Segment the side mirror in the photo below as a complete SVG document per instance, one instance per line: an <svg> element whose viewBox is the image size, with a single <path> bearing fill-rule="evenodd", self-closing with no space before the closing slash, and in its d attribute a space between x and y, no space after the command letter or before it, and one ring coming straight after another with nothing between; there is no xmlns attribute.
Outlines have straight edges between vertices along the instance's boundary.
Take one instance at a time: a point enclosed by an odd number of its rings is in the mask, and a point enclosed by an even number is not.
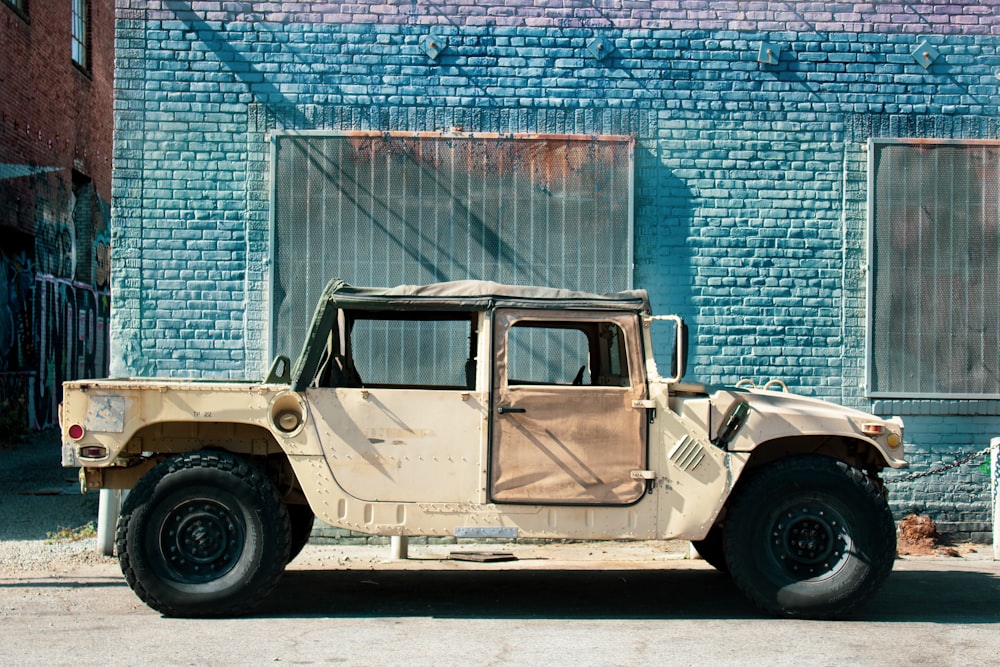
<svg viewBox="0 0 1000 667"><path fill-rule="evenodd" d="M681 318L677 317L677 326L675 331L676 343L672 357L671 366L671 382L678 382L683 378L686 373L687 360L688 356L689 336L688 326Z"/></svg>
<svg viewBox="0 0 1000 667"><path fill-rule="evenodd" d="M666 315L662 316L646 316L646 320L651 322L657 321L673 323L672 329L657 328L658 333L654 338L665 335L674 337L670 343L671 355L671 366L670 377L664 379L670 383L678 383L685 376L688 356L688 327L681 317L674 315Z"/></svg>

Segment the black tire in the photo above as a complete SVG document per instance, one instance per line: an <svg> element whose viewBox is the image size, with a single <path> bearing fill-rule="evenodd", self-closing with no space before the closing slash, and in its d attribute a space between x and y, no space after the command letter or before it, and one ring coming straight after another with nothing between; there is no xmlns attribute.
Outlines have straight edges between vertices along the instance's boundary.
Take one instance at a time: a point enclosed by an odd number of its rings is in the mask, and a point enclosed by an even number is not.
<svg viewBox="0 0 1000 667"><path fill-rule="evenodd" d="M148 606L168 616L198 617L231 616L247 612L274 588L288 560L290 535L288 514L273 484L261 471L243 459L225 452L192 452L165 460L148 472L126 498L117 527L116 542L120 566L130 587Z"/></svg>
<svg viewBox="0 0 1000 667"><path fill-rule="evenodd" d="M728 566L725 560L723 541L723 529L721 525L715 524L710 530L703 540L693 541L691 543L701 558L707 563L721 572L728 573Z"/></svg>
<svg viewBox="0 0 1000 667"><path fill-rule="evenodd" d="M290 523L290 545L289 562L295 559L307 543L310 537L314 523L315 516L309 505L293 504L286 505Z"/></svg>
<svg viewBox="0 0 1000 667"><path fill-rule="evenodd" d="M823 456L803 456L778 461L754 473L737 492L730 506L723 542L726 562L734 582L751 601L768 613L779 616L810 618L833 618L842 616L873 595L891 572L896 550L895 524L885 498L876 483L863 472L840 461Z"/></svg>

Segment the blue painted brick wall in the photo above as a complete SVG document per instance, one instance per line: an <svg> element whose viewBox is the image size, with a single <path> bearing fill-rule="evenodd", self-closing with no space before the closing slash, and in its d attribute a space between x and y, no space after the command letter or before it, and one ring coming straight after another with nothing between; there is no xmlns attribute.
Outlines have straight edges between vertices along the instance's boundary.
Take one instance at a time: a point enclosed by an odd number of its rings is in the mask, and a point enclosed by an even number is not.
<svg viewBox="0 0 1000 667"><path fill-rule="evenodd" d="M679 312L693 324L691 378L714 383L783 378L795 391L905 418L914 470L923 470L985 446L1000 430L997 402L872 402L864 397L866 288L867 140L872 136L998 139L1000 12L993 0L910 4L734 3L602 3L568 0L556 7L510 2L379 3L373 1L294 3L145 2L118 0L114 246L113 374L260 378L268 363L269 131L276 129L380 130L631 134L636 137L634 284L650 291L656 312ZM973 466L897 487L896 510L927 509L952 531L982 537L989 518L985 480ZM926 71L911 55L923 39L934 45L941 57ZM448 44L439 61L428 60L419 43L432 32ZM612 55L598 62L586 48L596 34L615 44ZM781 48L777 66L756 62L762 40Z"/></svg>

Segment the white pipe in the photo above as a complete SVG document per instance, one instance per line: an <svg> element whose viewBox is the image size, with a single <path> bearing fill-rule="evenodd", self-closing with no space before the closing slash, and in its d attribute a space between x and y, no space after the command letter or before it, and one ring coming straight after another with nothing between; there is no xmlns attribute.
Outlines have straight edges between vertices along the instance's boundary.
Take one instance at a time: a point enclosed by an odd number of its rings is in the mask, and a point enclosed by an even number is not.
<svg viewBox="0 0 1000 667"><path fill-rule="evenodd" d="M120 513L123 495L121 489L100 489L99 494L99 503L97 525L97 551L103 555L110 556L114 555L114 549L116 526Z"/></svg>
<svg viewBox="0 0 1000 667"><path fill-rule="evenodd" d="M394 560L404 560L408 558L408 540L407 536L391 536L390 540L391 552L391 558Z"/></svg>

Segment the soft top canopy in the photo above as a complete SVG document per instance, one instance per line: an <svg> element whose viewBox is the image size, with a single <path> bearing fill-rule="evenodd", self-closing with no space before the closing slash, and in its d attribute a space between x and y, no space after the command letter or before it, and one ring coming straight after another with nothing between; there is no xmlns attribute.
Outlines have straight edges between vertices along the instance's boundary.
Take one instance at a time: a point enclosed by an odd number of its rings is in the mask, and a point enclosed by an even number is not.
<svg viewBox="0 0 1000 667"><path fill-rule="evenodd" d="M325 288L322 301L340 308L352 308L390 310L438 309L449 310L489 310L495 307L549 309L596 309L625 310L650 313L648 296L645 290L634 290L605 294L599 294L544 287L507 285L490 281L464 280L421 285L404 285L388 288L351 286L339 279L333 279Z"/></svg>
<svg viewBox="0 0 1000 667"><path fill-rule="evenodd" d="M333 326L339 309L394 311L484 311L501 308L568 310L609 310L651 313L646 290L636 290L607 294L596 294L553 288L506 285L488 281L465 280L422 285L408 285L386 288L351 286L341 279L334 279L328 283L317 305L303 351L291 375L294 389L301 392L307 387L324 353L326 337Z"/></svg>

